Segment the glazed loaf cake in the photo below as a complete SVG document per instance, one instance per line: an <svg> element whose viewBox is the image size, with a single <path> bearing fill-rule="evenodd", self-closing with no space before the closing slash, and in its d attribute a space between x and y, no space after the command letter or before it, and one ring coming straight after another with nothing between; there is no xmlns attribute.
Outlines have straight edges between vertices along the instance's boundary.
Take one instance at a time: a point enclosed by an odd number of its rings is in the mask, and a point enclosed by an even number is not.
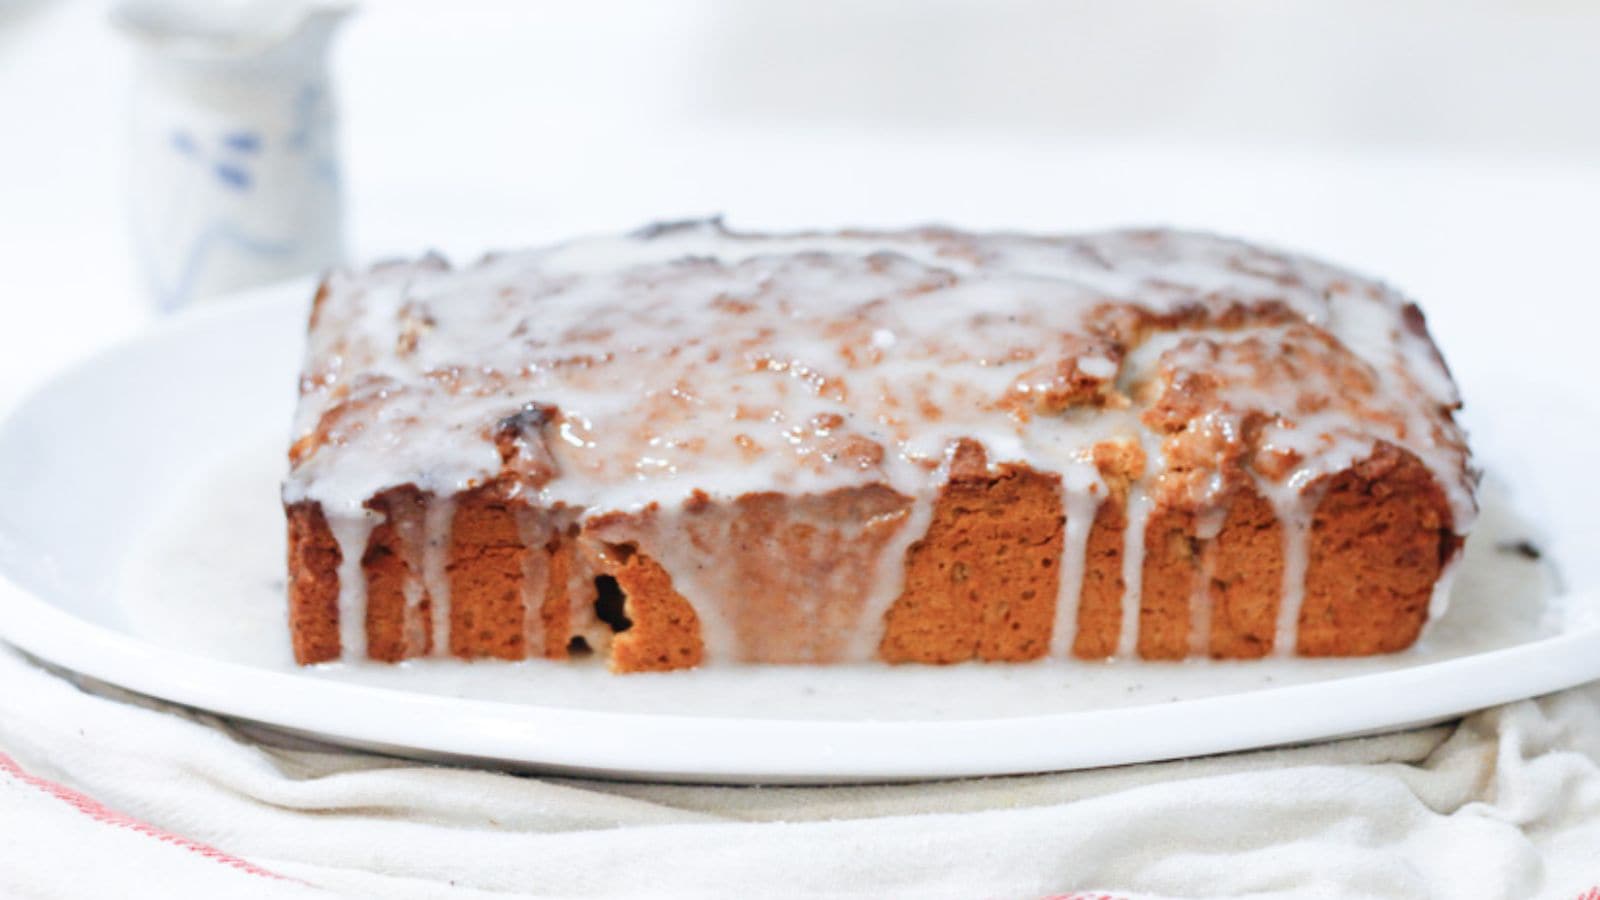
<svg viewBox="0 0 1600 900"><path fill-rule="evenodd" d="M1416 307L1382 284L1305 258L1205 234L1145 229L1056 237L936 229L769 235L739 233L708 221L652 226L634 234L491 257L459 271L437 257L329 276L315 296L284 499L289 530L289 618L296 658L303 663L365 657L391 662L426 655L506 659L601 654L617 672L674 669L709 663L931 662L1373 654L1406 649L1441 608L1462 541L1475 515L1475 473L1454 416L1458 393Z"/></svg>

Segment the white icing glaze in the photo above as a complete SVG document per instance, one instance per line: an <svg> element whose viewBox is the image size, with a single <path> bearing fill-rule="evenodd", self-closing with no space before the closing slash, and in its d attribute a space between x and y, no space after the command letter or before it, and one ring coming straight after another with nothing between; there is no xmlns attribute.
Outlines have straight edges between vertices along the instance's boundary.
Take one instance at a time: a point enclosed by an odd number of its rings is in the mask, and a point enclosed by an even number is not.
<svg viewBox="0 0 1600 900"><path fill-rule="evenodd" d="M1459 553L1447 561L1442 571L1434 584L1429 605L1429 622L1437 621L1445 613L1456 582L1462 570L1464 555Z"/></svg>
<svg viewBox="0 0 1600 900"><path fill-rule="evenodd" d="M863 603L857 626L852 631L848 639L846 661L869 661L877 658L877 652L885 633L887 614L904 589L906 569L904 562L910 546L925 535L933 517L934 499L931 495L915 498L904 514L904 519L874 562L870 589Z"/></svg>
<svg viewBox="0 0 1600 900"><path fill-rule="evenodd" d="M1090 460L1076 460L1062 471L1061 499L1065 518L1062 556L1058 571L1060 580L1049 657L1070 657L1078 629L1078 614L1085 571L1087 543L1100 502L1105 498L1105 488L1098 471Z"/></svg>
<svg viewBox="0 0 1600 900"><path fill-rule="evenodd" d="M378 516L364 509L354 515L328 517L329 526L340 553L339 567L338 618L341 654L357 657L366 656L366 621L365 580L360 563Z"/></svg>
<svg viewBox="0 0 1600 900"><path fill-rule="evenodd" d="M740 643L730 604L720 601L730 595L725 579L729 572L710 547L727 546L731 538L726 523L720 522L699 531L700 540L667 540L642 542L646 551L672 575L675 590L686 598L708 598L695 604L705 663L737 662ZM674 522L668 521L658 530L675 531ZM735 585L732 596L739 596Z"/></svg>
<svg viewBox="0 0 1600 900"><path fill-rule="evenodd" d="M451 594L447 569L451 528L456 505L451 497L435 497L427 506L425 516L425 539L422 564L422 581L429 600L433 656L449 656Z"/></svg>
<svg viewBox="0 0 1600 900"><path fill-rule="evenodd" d="M530 654L541 655L545 637L542 607L550 577L547 554L528 551L523 557L522 599L525 646ZM543 548L551 541L552 527L542 511L520 507L516 514L519 538L526 548Z"/></svg>
<svg viewBox="0 0 1600 900"><path fill-rule="evenodd" d="M1294 656L1296 651L1299 622L1305 594L1305 578L1307 573L1311 532L1311 508L1305 503L1284 503L1275 509L1280 524L1283 541L1283 579L1272 653L1281 656Z"/></svg>
<svg viewBox="0 0 1600 900"><path fill-rule="evenodd" d="M1127 658L1136 656L1139 632L1139 614L1142 596L1142 573L1145 555L1145 535L1152 504L1150 494L1142 485L1134 484L1130 489L1126 513L1127 525L1124 532L1122 613L1117 656Z"/></svg>
<svg viewBox="0 0 1600 900"><path fill-rule="evenodd" d="M402 552L406 553L405 564L413 571L419 573L419 577L408 577L402 583L402 593L405 606L403 613L403 632L404 652L407 657L421 655L426 647L431 622L426 618L426 609L423 604L426 594L425 581L420 575L423 564L423 552L428 536L425 517L401 516L395 524Z"/></svg>
<svg viewBox="0 0 1600 900"><path fill-rule="evenodd" d="M1111 359L1101 356L1082 356L1077 361L1077 368L1085 374L1097 379L1110 379L1115 377L1118 369L1117 364Z"/></svg>
<svg viewBox="0 0 1600 900"><path fill-rule="evenodd" d="M503 463L492 436L500 422L533 402L554 410L536 439L553 476L527 486L532 503L599 512L675 509L696 489L722 501L757 492L814 495L879 483L914 501L907 525L889 544L861 613L880 621L902 558L944 476L934 464L961 437L983 444L991 463L1021 462L1045 471L1071 473L1097 442L1130 438L1146 450L1145 478L1131 486L1120 654L1136 649L1144 529L1152 504L1182 501L1203 511L1231 485L1226 456L1257 427L1255 452L1281 460L1282 471L1253 479L1277 511L1304 513L1306 487L1369 456L1380 440L1412 452L1435 474L1462 534L1475 516L1472 473L1461 434L1446 412L1458 404L1454 386L1403 297L1375 282L1312 260L1209 235L1167 231L1116 231L1072 237L970 235L939 229L766 237L738 234L706 221L492 257L458 271L435 258L330 278L311 332L295 429L300 448L283 497L320 503L331 524L359 515L368 496L403 482L443 498L496 477ZM1090 505L1069 483L1062 498L1068 521L1052 653L1071 647ZM687 541L657 540L651 550L687 598L712 596L711 558ZM432 520L427 561L436 653L447 649L448 596L439 556L440 522ZM736 637L724 613L697 602L709 657L730 656ZM1161 460L1196 449L1218 448L1204 466L1168 469ZM1067 396L1077 386L1096 396L1118 390L1132 400L1106 405ZM1147 417L1170 404L1177 430L1157 430ZM1185 418L1184 391L1204 392L1203 413ZM1266 317L1241 330L1228 323L1243 309ZM1290 615L1300 586L1285 584L1284 616ZM1303 573L1303 548L1285 555Z"/></svg>

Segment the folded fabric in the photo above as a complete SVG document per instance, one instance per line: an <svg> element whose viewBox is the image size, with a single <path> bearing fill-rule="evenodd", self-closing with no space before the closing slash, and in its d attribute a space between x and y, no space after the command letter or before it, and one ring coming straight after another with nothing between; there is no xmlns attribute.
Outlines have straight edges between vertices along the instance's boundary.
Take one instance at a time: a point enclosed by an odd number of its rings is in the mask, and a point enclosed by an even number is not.
<svg viewBox="0 0 1600 900"><path fill-rule="evenodd" d="M1600 884L1600 684L1482 712L1451 725L1310 746L1073 773L900 785L821 787L712 787L543 778L418 763L327 747L154 701L52 671L0 645L0 895L36 897L133 896L640 897L680 896L969 897L1546 897L1576 900Z"/></svg>

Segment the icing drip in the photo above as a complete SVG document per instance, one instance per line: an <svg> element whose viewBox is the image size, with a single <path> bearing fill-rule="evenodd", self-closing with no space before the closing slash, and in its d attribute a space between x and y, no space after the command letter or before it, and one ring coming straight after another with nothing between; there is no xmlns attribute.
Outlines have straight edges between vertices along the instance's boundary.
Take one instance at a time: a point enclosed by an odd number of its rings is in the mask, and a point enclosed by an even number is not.
<svg viewBox="0 0 1600 900"><path fill-rule="evenodd" d="M366 626L365 580L361 561L378 516L366 509L348 516L327 516L329 526L340 553L338 576L339 588L338 609L341 655L356 658L365 656L367 651Z"/></svg>
<svg viewBox="0 0 1600 900"><path fill-rule="evenodd" d="M1207 656L1209 649L1214 600L1211 588L1213 579L1216 553L1215 540L1225 525L1227 510L1219 507L1205 510L1196 520L1194 536L1204 543L1200 558L1201 566L1189 602L1190 619L1189 638L1189 654L1196 656Z"/></svg>
<svg viewBox="0 0 1600 900"><path fill-rule="evenodd" d="M431 624L427 616L427 610L423 603L425 593L419 578L408 578L403 588L403 593L405 604L403 632L404 652L408 657L425 655L429 631Z"/></svg>
<svg viewBox="0 0 1600 900"><path fill-rule="evenodd" d="M550 556L545 550L554 533L546 515L541 511L525 507L516 507L516 517L520 540L528 551L523 554L522 598L524 617L524 643L528 657L544 656L545 632L542 611L543 603L550 581Z"/></svg>
<svg viewBox="0 0 1600 900"><path fill-rule="evenodd" d="M737 601L743 594L736 589L732 595L723 592L721 583L728 574L711 548L728 546L732 539L730 523L726 521L695 523L695 533L692 538L683 532L673 535L674 521L669 519L653 531L651 538L640 541L640 548L671 574L674 589L692 604L699 623L704 663L734 662L740 660L740 640L727 603L718 600ZM668 532L666 537L658 538L662 531Z"/></svg>
<svg viewBox="0 0 1600 900"><path fill-rule="evenodd" d="M1443 615L1463 564L1464 554L1457 554L1448 561L1435 582L1430 599L1428 622L1436 622Z"/></svg>
<svg viewBox="0 0 1600 900"><path fill-rule="evenodd" d="M402 594L405 605L403 615L403 635L404 655L408 657L424 655L427 645L430 624L424 602L427 595L423 577L423 559L428 536L425 522L419 516L407 511L391 518L390 523L395 529L407 570L414 575L405 579L402 585Z"/></svg>
<svg viewBox="0 0 1600 900"><path fill-rule="evenodd" d="M1142 572L1144 563L1146 541L1145 532L1152 506L1151 497L1141 484L1133 484L1130 489L1127 502L1126 527L1124 532L1122 617L1117 656L1125 658L1136 658L1138 654L1139 618L1142 595Z"/></svg>
<svg viewBox="0 0 1600 900"><path fill-rule="evenodd" d="M849 661L869 661L875 659L886 629L886 615L904 590L907 554L914 543L924 537L932 520L935 502L933 496L923 496L914 499L906 512L902 513L903 519L874 562L870 589L862 605L858 625L852 631L844 658Z"/></svg>
<svg viewBox="0 0 1600 900"><path fill-rule="evenodd" d="M1060 579L1049 656L1055 658L1070 656L1078 628L1078 614L1086 567L1087 543L1104 490L1100 475L1091 462L1082 459L1067 467L1062 474L1061 499L1065 518L1062 557L1058 569Z"/></svg>
<svg viewBox="0 0 1600 900"><path fill-rule="evenodd" d="M455 510L455 501L449 497L433 496L428 504L424 524L425 540L422 557L422 579L430 610L430 624L433 656L449 657L450 590L447 567L449 559L451 531Z"/></svg>
<svg viewBox="0 0 1600 900"><path fill-rule="evenodd" d="M594 560L584 553L575 551L571 558L567 585L571 636L583 637L592 650L603 653L607 652L614 635L610 626L598 619L595 608L597 597Z"/></svg>
<svg viewBox="0 0 1600 900"><path fill-rule="evenodd" d="M718 602L727 581L736 581L718 550L736 540L732 515L692 516L680 509L606 527L596 536L604 542L598 554L605 564L620 565L622 560L612 558L623 544L650 558L671 574L673 590L689 602L696 615L704 663L733 662L739 659L738 631L725 604ZM574 604L575 624L593 616L592 609L580 609ZM734 597L745 596L736 586Z"/></svg>
<svg viewBox="0 0 1600 900"><path fill-rule="evenodd" d="M1290 657L1295 656L1301 610L1303 605L1311 535L1312 505L1304 498L1297 496L1287 501L1274 504L1281 527L1284 559L1283 578L1273 651L1277 656Z"/></svg>
<svg viewBox="0 0 1600 900"><path fill-rule="evenodd" d="M724 504L689 503L680 509L614 517L591 525L588 536L612 546L629 544L671 574L673 587L696 611L706 661L833 662L873 660L882 637L884 615L902 591L907 548L926 532L932 517L933 497L906 498L880 488L863 488L820 497L755 496Z"/></svg>
<svg viewBox="0 0 1600 900"><path fill-rule="evenodd" d="M1206 510L1196 518L1194 536L1203 541L1211 541L1219 535L1226 522L1227 509L1218 507Z"/></svg>

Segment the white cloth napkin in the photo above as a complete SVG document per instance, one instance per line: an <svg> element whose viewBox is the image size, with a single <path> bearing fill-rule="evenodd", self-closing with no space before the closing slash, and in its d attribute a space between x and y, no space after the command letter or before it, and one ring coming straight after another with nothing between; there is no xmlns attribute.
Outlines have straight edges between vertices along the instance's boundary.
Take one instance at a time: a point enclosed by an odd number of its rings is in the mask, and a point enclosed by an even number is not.
<svg viewBox="0 0 1600 900"><path fill-rule="evenodd" d="M812 788L671 786L531 777L421 764L291 741L48 671L0 645L0 895L32 897L502 897L787 896L963 898L1191 897L1600 898L1600 684L1490 710L1453 725L1305 747L1075 773L907 785Z"/></svg>

